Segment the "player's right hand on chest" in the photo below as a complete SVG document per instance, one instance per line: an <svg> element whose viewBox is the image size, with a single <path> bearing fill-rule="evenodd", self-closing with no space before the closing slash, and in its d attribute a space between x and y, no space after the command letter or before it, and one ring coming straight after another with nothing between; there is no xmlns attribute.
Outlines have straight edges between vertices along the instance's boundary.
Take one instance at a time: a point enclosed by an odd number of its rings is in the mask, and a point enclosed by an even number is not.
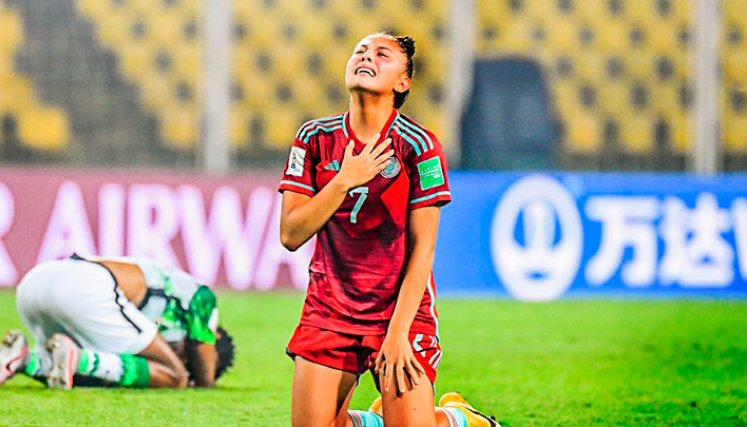
<svg viewBox="0 0 747 427"><path fill-rule="evenodd" d="M346 147L338 178L344 182L347 189L351 189L366 183L372 179L379 173L386 168L389 158L393 156L394 150L390 148L391 144L391 138L388 138L376 146L379 136L378 134L369 140L365 145L361 152L356 156L353 152L355 144L351 139Z"/></svg>

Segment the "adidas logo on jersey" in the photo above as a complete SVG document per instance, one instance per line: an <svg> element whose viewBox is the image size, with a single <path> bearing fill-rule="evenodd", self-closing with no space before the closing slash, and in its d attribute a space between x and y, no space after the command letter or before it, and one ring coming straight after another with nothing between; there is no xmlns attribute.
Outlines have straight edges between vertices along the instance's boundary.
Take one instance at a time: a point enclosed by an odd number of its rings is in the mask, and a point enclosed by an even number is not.
<svg viewBox="0 0 747 427"><path fill-rule="evenodd" d="M340 170L340 166L338 161L336 159L325 166L324 167L323 169L325 170L338 171Z"/></svg>

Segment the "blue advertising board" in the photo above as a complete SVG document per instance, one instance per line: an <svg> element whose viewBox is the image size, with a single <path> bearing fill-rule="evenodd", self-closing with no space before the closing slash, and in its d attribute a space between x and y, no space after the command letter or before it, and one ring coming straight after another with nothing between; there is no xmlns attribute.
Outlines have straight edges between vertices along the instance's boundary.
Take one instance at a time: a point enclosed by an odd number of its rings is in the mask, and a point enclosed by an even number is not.
<svg viewBox="0 0 747 427"><path fill-rule="evenodd" d="M441 294L505 296L527 301L547 301L563 297L650 296L747 298L747 174L701 177L685 174L612 174L572 173L538 174L454 172L450 176L453 202L443 209L434 269Z"/></svg>

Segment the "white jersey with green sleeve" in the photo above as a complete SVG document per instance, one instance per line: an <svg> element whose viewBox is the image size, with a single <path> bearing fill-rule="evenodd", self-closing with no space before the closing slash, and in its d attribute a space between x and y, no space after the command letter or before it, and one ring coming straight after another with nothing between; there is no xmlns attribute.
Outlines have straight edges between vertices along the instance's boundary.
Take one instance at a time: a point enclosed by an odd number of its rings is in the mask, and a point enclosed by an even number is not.
<svg viewBox="0 0 747 427"><path fill-rule="evenodd" d="M167 267L147 259L133 259L145 276L147 292L139 308L146 316L157 324L159 333L167 342L175 343L187 339L212 344L216 342L216 332L218 324L218 312L215 295L207 286L194 277L180 270Z"/></svg>

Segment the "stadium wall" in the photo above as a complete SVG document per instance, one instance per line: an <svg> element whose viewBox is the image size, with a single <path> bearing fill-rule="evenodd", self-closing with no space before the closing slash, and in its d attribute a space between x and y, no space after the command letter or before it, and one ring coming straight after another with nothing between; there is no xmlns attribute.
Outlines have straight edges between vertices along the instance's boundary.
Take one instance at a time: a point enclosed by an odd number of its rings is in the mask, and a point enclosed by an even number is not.
<svg viewBox="0 0 747 427"><path fill-rule="evenodd" d="M441 294L507 297L530 301L545 301L563 297L627 296L636 297L747 297L747 174L702 178L685 174L616 174L568 173L548 174L455 172L450 176L454 201L444 209L434 269ZM292 254L279 245L277 176L270 174L243 174L223 178L172 172L79 171L19 168L4 168L0 173L0 286L11 287L36 262L68 256L72 254L149 256L184 269L208 282L237 290L305 289L311 244Z"/></svg>

